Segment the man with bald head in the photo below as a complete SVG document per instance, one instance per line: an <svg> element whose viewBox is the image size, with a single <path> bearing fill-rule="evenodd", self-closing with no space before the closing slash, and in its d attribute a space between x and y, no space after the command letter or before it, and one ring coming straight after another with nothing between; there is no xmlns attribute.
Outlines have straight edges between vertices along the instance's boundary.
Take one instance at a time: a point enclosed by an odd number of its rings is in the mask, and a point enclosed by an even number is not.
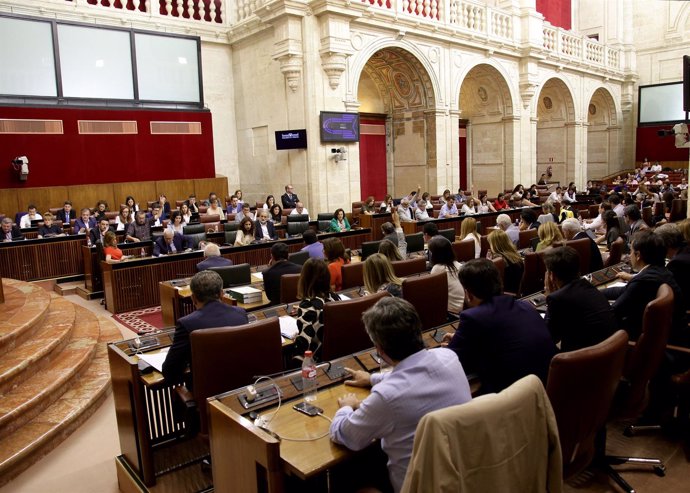
<svg viewBox="0 0 690 493"><path fill-rule="evenodd" d="M182 252L189 247L187 247L187 239L182 234L174 232L167 228L164 232L162 237L159 237L155 240L153 250L153 256L158 256Z"/></svg>

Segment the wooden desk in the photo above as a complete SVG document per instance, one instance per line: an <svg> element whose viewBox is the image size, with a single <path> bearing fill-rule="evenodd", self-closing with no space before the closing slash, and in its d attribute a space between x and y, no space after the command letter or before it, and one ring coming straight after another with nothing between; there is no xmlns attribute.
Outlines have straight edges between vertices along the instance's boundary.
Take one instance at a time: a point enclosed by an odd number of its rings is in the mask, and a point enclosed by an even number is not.
<svg viewBox="0 0 690 493"><path fill-rule="evenodd" d="M161 305L159 282L190 277L197 272L196 265L203 260L203 251L194 251L154 258L152 257L115 263L101 263L106 304L107 309L112 313L119 313ZM235 264L248 263L254 266L267 265L270 259L270 250L274 242L266 242L239 247L221 247L222 256L231 260ZM367 241L371 233L370 229L357 229L342 233L328 233L319 235L319 239L337 236L347 248L359 248L363 241ZM299 251L304 245L302 236L279 240L286 243L290 252Z"/></svg>
<svg viewBox="0 0 690 493"><path fill-rule="evenodd" d="M29 239L22 241L0 243L0 276L25 281L30 281L42 279L78 276L84 274L83 263L81 257L81 247L86 244L86 237L82 235L76 235L41 239Z"/></svg>
<svg viewBox="0 0 690 493"><path fill-rule="evenodd" d="M392 220L391 213L378 213L374 214L360 214L359 219L362 227L371 229L371 238L364 241L377 241L383 239L383 234L381 230L381 225Z"/></svg>
<svg viewBox="0 0 690 493"><path fill-rule="evenodd" d="M405 234L412 234L422 232L425 224L428 222L436 223L438 230L454 228L456 235L460 235L461 224L464 219L469 217L474 218L477 222L481 224L481 234L486 234L487 228L496 226L496 219L499 214L507 214L513 222L519 218L522 208L514 209L503 210L499 212L492 212L467 216L462 216L439 219L431 219L427 221L407 222L402 222L401 225ZM541 210L541 207L530 208L539 214Z"/></svg>
<svg viewBox="0 0 690 493"><path fill-rule="evenodd" d="M82 247L82 256L84 272L85 288L91 292L97 292L103 290L102 274L97 252L95 247L90 247L85 244ZM119 243L118 246L126 256L137 255L142 255L142 249L144 256L150 256L152 252L153 241L145 241L137 243Z"/></svg>

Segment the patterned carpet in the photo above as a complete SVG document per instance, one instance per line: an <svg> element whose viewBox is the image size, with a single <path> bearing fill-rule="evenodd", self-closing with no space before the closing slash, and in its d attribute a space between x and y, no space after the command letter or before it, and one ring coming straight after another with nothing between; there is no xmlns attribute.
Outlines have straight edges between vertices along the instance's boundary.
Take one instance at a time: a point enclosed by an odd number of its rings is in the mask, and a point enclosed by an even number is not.
<svg viewBox="0 0 690 493"><path fill-rule="evenodd" d="M151 308L147 308L142 310L138 310L112 315L118 322L140 335L148 334L156 332L164 328L161 306Z"/></svg>

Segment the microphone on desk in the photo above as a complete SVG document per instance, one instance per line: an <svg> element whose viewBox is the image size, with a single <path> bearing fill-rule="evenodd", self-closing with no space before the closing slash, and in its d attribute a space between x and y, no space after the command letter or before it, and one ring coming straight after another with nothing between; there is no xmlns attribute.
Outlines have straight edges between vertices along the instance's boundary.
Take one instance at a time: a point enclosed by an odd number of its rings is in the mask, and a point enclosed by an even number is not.
<svg viewBox="0 0 690 493"><path fill-rule="evenodd" d="M257 380L261 378L274 378L284 376L291 373L300 373L301 369L297 368L295 369L291 369L285 370L271 374L267 375L253 375L252 378L253 380ZM326 367L328 372L331 368L332 364L329 360L328 362L323 362L317 365L316 364L316 368L321 368Z"/></svg>

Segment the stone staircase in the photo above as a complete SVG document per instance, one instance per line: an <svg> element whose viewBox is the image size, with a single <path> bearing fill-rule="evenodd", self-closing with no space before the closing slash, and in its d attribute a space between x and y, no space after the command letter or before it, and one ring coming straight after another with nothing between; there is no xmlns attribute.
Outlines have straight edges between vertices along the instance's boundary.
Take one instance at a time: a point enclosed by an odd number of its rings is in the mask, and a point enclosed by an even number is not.
<svg viewBox="0 0 690 493"><path fill-rule="evenodd" d="M119 330L107 316L100 316L34 284L7 279L2 279L6 301L0 308L0 486L7 483L45 455L66 438L95 411L110 391L110 377L106 344L121 337Z"/></svg>

